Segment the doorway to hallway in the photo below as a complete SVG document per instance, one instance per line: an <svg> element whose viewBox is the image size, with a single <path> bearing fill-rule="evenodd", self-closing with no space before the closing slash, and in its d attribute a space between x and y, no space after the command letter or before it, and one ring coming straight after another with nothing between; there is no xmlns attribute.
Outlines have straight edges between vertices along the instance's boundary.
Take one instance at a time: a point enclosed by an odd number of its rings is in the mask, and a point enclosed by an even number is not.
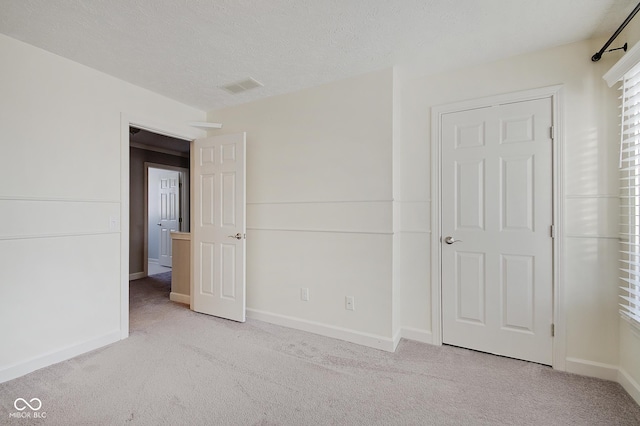
<svg viewBox="0 0 640 426"><path fill-rule="evenodd" d="M190 228L189 218L190 190L189 174L190 160L190 141L184 140L130 127L129 137L130 141L129 218L129 279L133 280L145 277L152 272L159 272L156 266L160 266L160 237L159 214L161 208L159 189L150 191L149 169L155 169L179 174L179 180L175 184L177 190L173 202L179 209L177 230L188 232ZM171 247L170 238L165 241L165 252ZM165 258L165 265L170 266L170 258ZM158 213L157 217L149 218L150 213ZM170 236L170 230L165 233Z"/></svg>

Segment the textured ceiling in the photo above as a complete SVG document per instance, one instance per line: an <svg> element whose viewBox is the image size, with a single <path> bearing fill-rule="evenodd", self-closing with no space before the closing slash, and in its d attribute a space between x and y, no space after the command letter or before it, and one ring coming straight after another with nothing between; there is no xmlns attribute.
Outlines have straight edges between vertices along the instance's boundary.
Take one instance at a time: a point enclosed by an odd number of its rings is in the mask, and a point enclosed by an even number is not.
<svg viewBox="0 0 640 426"><path fill-rule="evenodd" d="M0 0L0 32L200 109L209 110L301 89L395 65L411 65L422 73L430 73L559 45L613 32L635 6L635 0L268 0ZM226 92L219 87L251 76L265 86L235 96Z"/></svg>

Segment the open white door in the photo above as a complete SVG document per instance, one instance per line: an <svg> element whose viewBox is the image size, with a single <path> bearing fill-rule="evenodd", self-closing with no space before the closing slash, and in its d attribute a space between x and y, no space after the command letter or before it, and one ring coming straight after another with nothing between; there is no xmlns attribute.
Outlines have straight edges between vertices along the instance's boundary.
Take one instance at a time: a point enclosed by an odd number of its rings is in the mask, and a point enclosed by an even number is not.
<svg viewBox="0 0 640 426"><path fill-rule="evenodd" d="M195 140L192 151L192 157L194 221L192 227L193 279L191 309L195 311L241 322L245 322L245 294L246 182L245 176L246 170L245 156L246 134L240 133Z"/></svg>
<svg viewBox="0 0 640 426"><path fill-rule="evenodd" d="M160 208L160 218L158 224L160 228L159 251L159 265L168 267L172 267L172 249L171 232L179 230L180 201L179 198L179 172L167 172L160 176L160 186L159 190Z"/></svg>

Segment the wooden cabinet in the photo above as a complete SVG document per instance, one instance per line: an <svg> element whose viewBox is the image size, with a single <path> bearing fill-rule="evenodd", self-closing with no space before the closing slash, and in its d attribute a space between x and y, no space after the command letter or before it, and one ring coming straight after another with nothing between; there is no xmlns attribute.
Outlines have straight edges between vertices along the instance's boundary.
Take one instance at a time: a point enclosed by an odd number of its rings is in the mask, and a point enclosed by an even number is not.
<svg viewBox="0 0 640 426"><path fill-rule="evenodd" d="M191 233L171 232L172 248L172 276L170 300L181 303L190 304L191 262Z"/></svg>

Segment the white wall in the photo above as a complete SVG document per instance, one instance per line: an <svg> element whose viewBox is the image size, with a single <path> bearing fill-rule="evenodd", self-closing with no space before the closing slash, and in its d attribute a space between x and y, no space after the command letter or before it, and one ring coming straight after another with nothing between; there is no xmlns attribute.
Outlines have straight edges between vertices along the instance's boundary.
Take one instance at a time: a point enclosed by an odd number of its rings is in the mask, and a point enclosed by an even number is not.
<svg viewBox="0 0 640 426"><path fill-rule="evenodd" d="M337 336L362 339L373 346L391 348L392 328L392 123L393 70L386 70L298 92L209 113L209 120L223 123L223 129L214 134L247 131L247 298L248 314L267 320ZM354 296L356 311L345 310L345 296ZM299 292L302 287L310 288L310 302L301 302Z"/></svg>
<svg viewBox="0 0 640 426"><path fill-rule="evenodd" d="M248 308L265 313L264 320L286 316L292 326L306 321L384 337L402 336L428 342L432 337L430 244L437 233L430 228L431 196L430 192L431 110L432 106L548 86L563 84L564 194L562 294L564 319L558 319L560 330L556 342L566 347L565 357L555 364L569 371L616 380L620 361L636 359L637 338L620 326L618 311L617 254L618 181L617 162L617 91L609 89L601 78L621 54L608 54L597 64L589 60L605 40L582 42L437 75L422 76L414 69L389 70L209 114L211 120L224 122L224 131L248 131L248 228ZM351 292L356 295L357 314L343 312L343 296ZM308 304L299 301L299 287L310 286L312 298ZM637 374L635 365L628 374ZM621 330L626 332L622 343Z"/></svg>
<svg viewBox="0 0 640 426"><path fill-rule="evenodd" d="M129 265L121 265L122 243L119 229L110 229L110 218L120 219L123 200L121 194L121 113L140 117L178 129L186 129L185 122L205 119L204 113L0 34L0 138L3 150L0 158L0 207L0 323L5 324L0 330L0 382L35 369L119 339L121 335L121 275Z"/></svg>
<svg viewBox="0 0 640 426"><path fill-rule="evenodd" d="M565 217L563 241L564 253L563 295L566 318L566 359L559 362L571 371L615 379L618 365L617 252L618 177L617 172L617 93L606 86L601 77L617 59L613 53L598 63L590 62L590 57L603 44L598 40L594 42L582 42L443 74L412 78L415 70L403 70L402 91L402 180L401 202L416 202L421 206L430 203L430 155L431 139L430 114L432 106L505 93L560 84L564 84L564 199ZM431 238L438 238L436 230L430 235L406 232L404 237L403 326L422 331L427 335L431 332L429 268L425 263ZM429 214L424 212L419 215L410 215L421 230L429 227Z"/></svg>

